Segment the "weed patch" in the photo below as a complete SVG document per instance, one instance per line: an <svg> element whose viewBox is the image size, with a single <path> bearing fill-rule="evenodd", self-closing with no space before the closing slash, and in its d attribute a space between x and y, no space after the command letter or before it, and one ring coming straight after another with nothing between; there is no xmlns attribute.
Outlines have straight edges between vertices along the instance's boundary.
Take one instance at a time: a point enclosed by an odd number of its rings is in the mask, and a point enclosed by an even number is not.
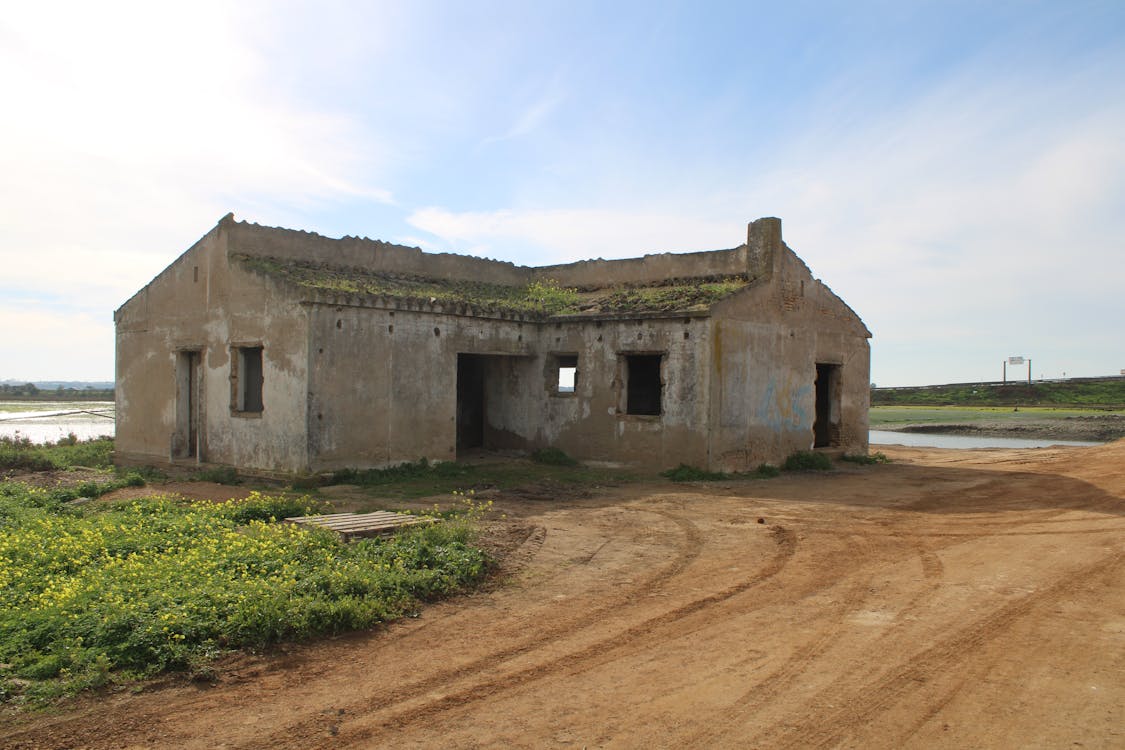
<svg viewBox="0 0 1125 750"><path fill-rule="evenodd" d="M235 468L227 466L221 466L198 471L192 477L192 481L201 481L215 483L225 485L235 485L241 482Z"/></svg>
<svg viewBox="0 0 1125 750"><path fill-rule="evenodd" d="M782 469L786 471L805 471L812 470L819 471L830 470L832 467L831 459L825 454L812 451L799 451L789 456L783 464Z"/></svg>
<svg viewBox="0 0 1125 750"><path fill-rule="evenodd" d="M25 437L0 437L0 470L50 471L55 470L64 470L76 467L99 468L108 468L112 467L113 438L100 438L82 441L72 434L54 443L35 444Z"/></svg>
<svg viewBox="0 0 1125 750"><path fill-rule="evenodd" d="M763 463L759 465L755 471L749 472L726 473L722 472L711 472L690 465L682 464L673 469L663 471L661 475L670 479L675 482L704 481L717 481L737 479L762 479L775 477L779 475L780 471L777 467L770 464Z"/></svg>
<svg viewBox="0 0 1125 750"><path fill-rule="evenodd" d="M458 590L482 577L488 560L473 544L477 515L471 512L385 539L367 539L345 544L331 532L275 522L279 518L324 510L311 500L251 494L247 499L214 504L155 497L106 506L67 506L45 490L9 482L0 484L0 700L38 703L92 686L150 676L165 670L187 669L204 675L212 658L227 650L369 627L412 611L420 603Z"/></svg>
<svg viewBox="0 0 1125 750"><path fill-rule="evenodd" d="M561 450L557 448L550 447L537 450L531 454L531 459L537 463L558 466L576 466L578 462Z"/></svg>
<svg viewBox="0 0 1125 750"><path fill-rule="evenodd" d="M842 461L863 465L886 464L891 462L891 459L881 452L866 454L846 454L841 457Z"/></svg>

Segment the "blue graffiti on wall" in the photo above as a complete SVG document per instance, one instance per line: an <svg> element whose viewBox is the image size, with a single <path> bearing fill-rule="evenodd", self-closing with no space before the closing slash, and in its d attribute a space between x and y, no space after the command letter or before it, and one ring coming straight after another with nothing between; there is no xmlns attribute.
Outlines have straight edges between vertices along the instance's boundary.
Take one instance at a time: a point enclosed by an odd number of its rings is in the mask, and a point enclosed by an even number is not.
<svg viewBox="0 0 1125 750"><path fill-rule="evenodd" d="M776 378L771 378L765 390L757 415L759 421L776 430L805 427L811 424L806 406L811 399L813 386L807 383L796 387L791 383L783 383L779 388Z"/></svg>

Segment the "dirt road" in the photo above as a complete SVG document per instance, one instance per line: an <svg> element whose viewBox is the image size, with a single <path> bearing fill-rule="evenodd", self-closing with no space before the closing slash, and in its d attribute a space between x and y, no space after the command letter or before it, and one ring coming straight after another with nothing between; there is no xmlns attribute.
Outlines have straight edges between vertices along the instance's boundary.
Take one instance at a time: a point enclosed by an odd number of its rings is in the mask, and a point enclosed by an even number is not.
<svg viewBox="0 0 1125 750"><path fill-rule="evenodd" d="M894 464L727 484L626 486L580 499L496 498L496 505L509 515L497 533L519 543L508 561L508 580L490 591L428 608L417 618L380 631L238 660L215 684L171 683L142 692L84 700L61 714L12 720L0 732L0 747L352 748L415 747L1107 748L1125 748L1125 442L1089 449L958 451L888 448Z"/></svg>

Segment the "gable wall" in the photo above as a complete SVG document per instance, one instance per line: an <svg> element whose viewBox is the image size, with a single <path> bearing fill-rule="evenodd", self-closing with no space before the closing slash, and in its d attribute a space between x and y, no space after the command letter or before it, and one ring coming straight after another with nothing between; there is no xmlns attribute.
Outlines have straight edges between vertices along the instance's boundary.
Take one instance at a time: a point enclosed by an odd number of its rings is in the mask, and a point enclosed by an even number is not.
<svg viewBox="0 0 1125 750"><path fill-rule="evenodd" d="M266 470L298 471L306 464L305 413L306 322L303 309L274 284L229 266L226 253L228 239L222 225L211 231L117 312L117 449L120 460L130 463L211 463ZM263 411L252 415L232 415L231 347L234 343L263 346ZM198 350L198 438L195 458L187 456L187 441L181 425L186 413L180 357L183 350Z"/></svg>
<svg viewBox="0 0 1125 750"><path fill-rule="evenodd" d="M848 453L864 453L867 449L869 386L869 335L859 318L824 285L813 277L805 264L787 247L781 247L770 276L713 308L712 354L711 455L711 467L728 471L751 470L763 462L777 464L796 451L813 448L813 426L816 416L816 363L839 365L838 439L833 447Z"/></svg>

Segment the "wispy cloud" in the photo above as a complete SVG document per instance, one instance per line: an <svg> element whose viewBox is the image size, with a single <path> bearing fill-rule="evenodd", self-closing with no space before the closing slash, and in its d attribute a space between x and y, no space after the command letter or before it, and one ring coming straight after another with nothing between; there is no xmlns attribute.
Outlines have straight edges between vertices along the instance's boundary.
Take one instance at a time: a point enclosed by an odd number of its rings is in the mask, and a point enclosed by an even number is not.
<svg viewBox="0 0 1125 750"><path fill-rule="evenodd" d="M532 132L557 108L564 98L560 93L552 92L540 97L519 113L511 127L502 135L486 137L482 142L482 146L525 136Z"/></svg>

